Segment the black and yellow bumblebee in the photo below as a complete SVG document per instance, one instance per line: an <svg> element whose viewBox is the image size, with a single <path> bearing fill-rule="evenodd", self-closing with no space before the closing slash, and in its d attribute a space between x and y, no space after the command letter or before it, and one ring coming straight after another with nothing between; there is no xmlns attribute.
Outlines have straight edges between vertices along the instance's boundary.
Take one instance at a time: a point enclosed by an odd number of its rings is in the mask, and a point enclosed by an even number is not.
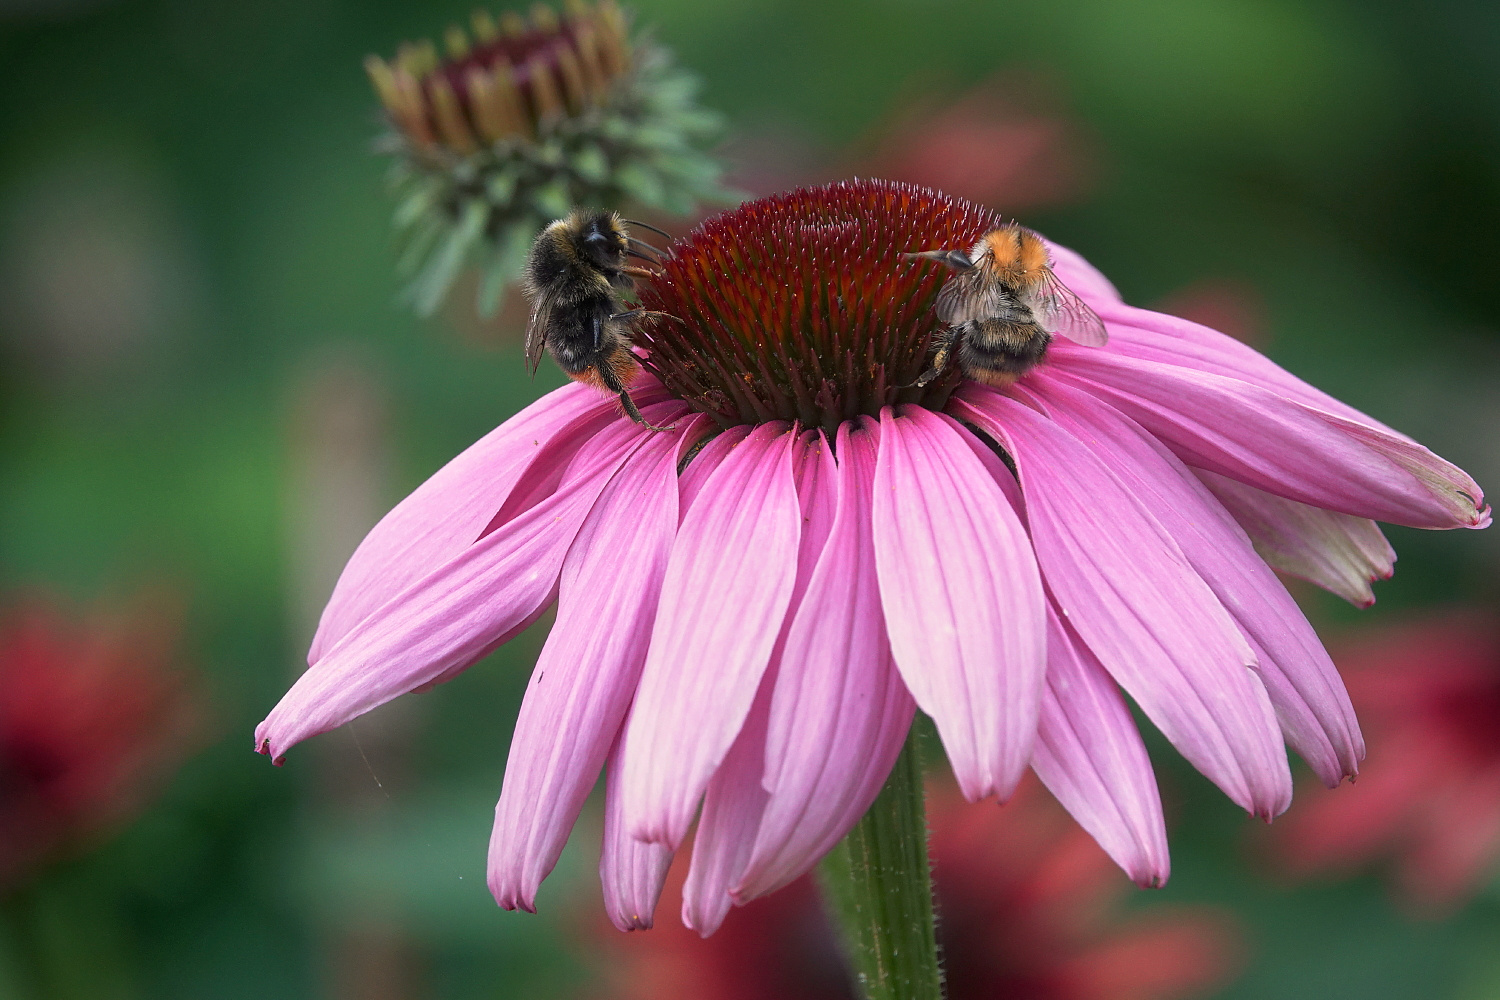
<svg viewBox="0 0 1500 1000"><path fill-rule="evenodd" d="M523 284L532 306L525 344L528 372L535 374L544 348L570 378L617 395L628 417L653 430L663 429L645 422L628 392L641 367L632 350L634 323L655 317L676 318L666 314L624 307L620 294L633 290L635 278L652 276L652 271L628 263L630 257L653 263L656 259L640 251L656 249L631 235L624 220L617 213L577 208L568 217L551 222L535 239L523 275ZM632 223L659 233L654 227Z"/></svg>

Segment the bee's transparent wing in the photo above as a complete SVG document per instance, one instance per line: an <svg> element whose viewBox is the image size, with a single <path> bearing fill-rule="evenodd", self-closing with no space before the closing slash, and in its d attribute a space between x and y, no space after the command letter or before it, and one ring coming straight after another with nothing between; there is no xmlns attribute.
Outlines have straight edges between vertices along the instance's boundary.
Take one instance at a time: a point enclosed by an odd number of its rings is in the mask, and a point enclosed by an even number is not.
<svg viewBox="0 0 1500 1000"><path fill-rule="evenodd" d="M1040 326L1049 333L1063 336L1074 342L1085 346L1102 347L1108 342L1107 328L1096 312L1069 289L1049 270L1041 286L1035 293L1032 308Z"/></svg>
<svg viewBox="0 0 1500 1000"><path fill-rule="evenodd" d="M545 345L545 329L550 320L551 303L548 297L544 296L538 299L531 313L526 334L524 347L528 374L534 376L538 368Z"/></svg>
<svg viewBox="0 0 1500 1000"><path fill-rule="evenodd" d="M991 318L1001 315L1009 300L1004 289L998 282L986 279L980 268L951 277L940 291L935 302L934 311L941 321L951 326L958 326L972 321Z"/></svg>

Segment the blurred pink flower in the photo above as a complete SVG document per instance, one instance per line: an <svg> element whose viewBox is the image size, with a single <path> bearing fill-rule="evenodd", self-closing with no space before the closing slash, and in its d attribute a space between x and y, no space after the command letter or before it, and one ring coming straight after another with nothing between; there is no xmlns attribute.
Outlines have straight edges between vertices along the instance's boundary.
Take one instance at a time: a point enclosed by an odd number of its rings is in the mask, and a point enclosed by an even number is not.
<svg viewBox="0 0 1500 1000"><path fill-rule="evenodd" d="M129 612L96 612L83 621L53 603L36 598L11 606L0 621L0 889L21 879L38 863L77 846L131 816L158 789L190 747L200 718L198 695L186 676L174 666L177 627L175 616L162 614L159 602L144 601Z"/></svg>
<svg viewBox="0 0 1500 1000"><path fill-rule="evenodd" d="M1024 781L1005 808L970 809L946 782L928 791L940 939L950 1000L1164 1000L1208 993L1234 976L1244 946L1232 917L1216 908L1157 906L1122 915L1118 905L1127 883L1118 878L1107 855L1032 781ZM618 936L591 929L586 947L604 950L606 987L596 994L616 1000L854 1000L833 933L815 902L812 883L803 878L769 899L757 900L727 917L721 930L706 942L687 929L667 926L646 935ZM674 866L667 893L681 887L681 866Z"/></svg>
<svg viewBox="0 0 1500 1000"><path fill-rule="evenodd" d="M1268 818L1286 809L1292 790L1283 737L1329 785L1354 772L1365 750L1342 683L1313 631L1265 560L1363 603L1393 557L1372 518L1429 528L1483 527L1491 515L1464 472L1211 329L1130 306L1076 253L1052 246L1059 276L1108 323L1107 348L1055 341L1046 362L1004 392L950 376L913 390L937 324L931 305L946 276L901 257L903 250L968 246L1000 221L993 212L908 185L855 181L752 202L709 221L673 247L662 276L642 287L642 306L682 318L641 332L648 370L633 391L648 420L675 428L654 434L622 417L616 401L574 384L539 400L454 460L384 518L351 559L325 612L304 674L257 730L256 748L279 761L291 746L402 694L448 680L529 625L556 599L559 613L520 710L490 847L490 885L501 906L530 909L602 767L608 762L603 878L607 909L621 928L648 927L669 861L699 817L683 919L706 935L731 907L793 881L845 834L879 792L918 707L932 717L965 797L1010 796L1028 765L1136 882L1160 885L1169 868L1156 780L1120 687L1199 770L1248 811Z"/></svg>
<svg viewBox="0 0 1500 1000"><path fill-rule="evenodd" d="M952 102L938 107L921 106L911 110L887 131L861 171L936 188L954 196L1003 207L1008 212L1074 202L1085 194L1095 173L1094 159L1079 123L1055 109L1056 100L1049 82L1034 75L1012 70L988 80Z"/></svg>
<svg viewBox="0 0 1500 1000"><path fill-rule="evenodd" d="M1415 909L1435 914L1449 911L1489 879L1500 854L1500 628L1493 617L1470 612L1452 612L1396 625L1371 628L1338 645L1338 662L1346 673L1350 693L1372 738L1371 768L1355 783L1332 794L1313 796L1268 837L1276 860L1289 874L1346 873L1383 856L1394 861L1396 887Z"/></svg>

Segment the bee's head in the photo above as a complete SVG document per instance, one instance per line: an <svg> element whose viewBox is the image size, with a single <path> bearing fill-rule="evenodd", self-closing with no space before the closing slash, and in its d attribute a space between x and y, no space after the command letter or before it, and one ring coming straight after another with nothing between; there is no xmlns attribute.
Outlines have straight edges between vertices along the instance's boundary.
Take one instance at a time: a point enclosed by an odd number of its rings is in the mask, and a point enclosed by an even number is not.
<svg viewBox="0 0 1500 1000"><path fill-rule="evenodd" d="M573 241L579 255L585 260L604 270L616 270L624 265L628 245L624 225L618 216L613 213L600 211L579 211L572 216L570 229Z"/></svg>

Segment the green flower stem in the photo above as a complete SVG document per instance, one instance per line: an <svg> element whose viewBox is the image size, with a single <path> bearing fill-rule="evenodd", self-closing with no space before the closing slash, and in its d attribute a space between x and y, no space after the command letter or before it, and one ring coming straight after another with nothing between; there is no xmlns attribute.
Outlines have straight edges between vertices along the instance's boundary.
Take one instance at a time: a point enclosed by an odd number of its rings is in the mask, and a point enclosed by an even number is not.
<svg viewBox="0 0 1500 1000"><path fill-rule="evenodd" d="M937 952L922 777L917 732L914 726L882 791L860 823L820 862L818 878L826 909L837 924L860 995L867 1000L943 1000L943 976Z"/></svg>

